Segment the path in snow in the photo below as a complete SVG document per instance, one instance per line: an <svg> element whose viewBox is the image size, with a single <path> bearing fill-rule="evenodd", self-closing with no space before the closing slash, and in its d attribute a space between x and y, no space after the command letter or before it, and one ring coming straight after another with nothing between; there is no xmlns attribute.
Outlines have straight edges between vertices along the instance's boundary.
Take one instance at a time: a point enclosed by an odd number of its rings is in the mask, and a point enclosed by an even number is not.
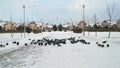
<svg viewBox="0 0 120 68"><path fill-rule="evenodd" d="M26 68L26 66L31 66L36 62L35 59L40 57L40 59L44 51L44 49L40 47L35 48L35 46L26 46L28 47L23 47L19 49L15 50L11 52L0 55L0 68L21 68L25 67Z"/></svg>

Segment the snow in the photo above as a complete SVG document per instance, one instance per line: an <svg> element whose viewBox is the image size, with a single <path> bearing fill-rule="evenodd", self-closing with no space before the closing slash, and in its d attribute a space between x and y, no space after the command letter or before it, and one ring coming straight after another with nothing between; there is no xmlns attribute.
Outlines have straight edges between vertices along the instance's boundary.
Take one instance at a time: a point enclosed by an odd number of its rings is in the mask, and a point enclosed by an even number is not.
<svg viewBox="0 0 120 68"><path fill-rule="evenodd" d="M95 36L95 32L90 32L90 36L87 35L88 32L86 32L86 36L83 37L82 34L78 34L68 31L70 32L62 32L56 31L58 32L45 32L37 34L34 34L30 33L26 38L22 37L21 38L19 33L15 33L13 38L10 37L11 35L7 33L3 34L0 34L0 43L4 44L9 41L9 45L3 48L0 48L0 68L120 68L120 64L119 66L120 61L119 56L120 58L120 41L119 43L120 37L120 32L112 32L111 34L111 38L107 38L108 32L98 32L98 36L96 38ZM79 42L75 44L70 44L70 43L67 39L67 44L62 44L62 47L54 46L53 45L49 46L44 46L32 45L24 46L24 44L25 42L30 43L30 40L28 40L29 38L32 39L42 39L44 36L44 38L53 39L60 39L74 37L82 39L84 39L89 42L90 42L90 45L86 44L83 44ZM110 44L110 47L106 47L106 45L104 48L100 47L97 46L96 42L103 43L101 42L105 40L107 40L107 44ZM19 46L12 44L12 41L16 41L15 40L20 42L20 44Z"/></svg>

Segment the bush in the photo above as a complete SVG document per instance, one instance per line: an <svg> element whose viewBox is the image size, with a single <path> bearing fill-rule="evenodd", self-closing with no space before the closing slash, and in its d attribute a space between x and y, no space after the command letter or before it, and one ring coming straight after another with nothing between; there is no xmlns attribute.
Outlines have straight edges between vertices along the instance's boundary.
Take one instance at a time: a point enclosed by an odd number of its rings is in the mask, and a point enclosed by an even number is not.
<svg viewBox="0 0 120 68"><path fill-rule="evenodd" d="M0 30L2 30L2 26L0 26Z"/></svg>
<svg viewBox="0 0 120 68"><path fill-rule="evenodd" d="M63 28L61 24L59 24L58 29L60 31L62 31Z"/></svg>
<svg viewBox="0 0 120 68"><path fill-rule="evenodd" d="M24 26L19 26L16 28L18 32L23 32L24 30Z"/></svg>
<svg viewBox="0 0 120 68"><path fill-rule="evenodd" d="M95 29L99 29L101 27L96 24L94 24L93 27Z"/></svg>
<svg viewBox="0 0 120 68"><path fill-rule="evenodd" d="M57 31L57 26L55 25L53 25L53 30L56 31Z"/></svg>
<svg viewBox="0 0 120 68"><path fill-rule="evenodd" d="M48 32L51 32L51 30L48 30Z"/></svg>
<svg viewBox="0 0 120 68"><path fill-rule="evenodd" d="M43 31L39 30L33 30L33 33L38 34L36 33L41 33Z"/></svg>
<svg viewBox="0 0 120 68"><path fill-rule="evenodd" d="M82 29L75 28L77 29L73 29L73 32L76 33L82 33Z"/></svg>
<svg viewBox="0 0 120 68"><path fill-rule="evenodd" d="M67 30L64 30L64 32L67 32Z"/></svg>
<svg viewBox="0 0 120 68"><path fill-rule="evenodd" d="M29 33L33 30L32 29L28 27L26 27L26 32Z"/></svg>

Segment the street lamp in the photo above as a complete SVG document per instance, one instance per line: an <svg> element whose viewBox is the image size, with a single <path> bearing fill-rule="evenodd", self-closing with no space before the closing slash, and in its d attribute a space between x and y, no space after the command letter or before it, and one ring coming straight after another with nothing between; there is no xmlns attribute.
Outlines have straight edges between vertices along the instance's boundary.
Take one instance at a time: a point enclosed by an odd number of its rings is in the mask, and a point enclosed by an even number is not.
<svg viewBox="0 0 120 68"><path fill-rule="evenodd" d="M85 36L85 12L84 14L85 5L84 4L82 5L83 11L83 25L84 23L83 28L83 36Z"/></svg>
<svg viewBox="0 0 120 68"><path fill-rule="evenodd" d="M35 9L33 8L37 6L35 5L31 6L30 5L31 11L31 22L35 20L33 20L34 14L33 9ZM33 33L33 29L32 27L32 31Z"/></svg>
<svg viewBox="0 0 120 68"><path fill-rule="evenodd" d="M26 37L25 32L26 32L25 23L25 5L21 6L23 7L23 14L24 24L23 22L24 28L24 39Z"/></svg>
<svg viewBox="0 0 120 68"><path fill-rule="evenodd" d="M82 12L83 16L83 36L85 36L85 9L84 11L85 7L85 4L83 4L79 6L82 7L82 11L83 13Z"/></svg>
<svg viewBox="0 0 120 68"><path fill-rule="evenodd" d="M34 11L33 9L35 9L33 8L37 6L35 5L34 5L30 7L31 9L31 21L33 21Z"/></svg>

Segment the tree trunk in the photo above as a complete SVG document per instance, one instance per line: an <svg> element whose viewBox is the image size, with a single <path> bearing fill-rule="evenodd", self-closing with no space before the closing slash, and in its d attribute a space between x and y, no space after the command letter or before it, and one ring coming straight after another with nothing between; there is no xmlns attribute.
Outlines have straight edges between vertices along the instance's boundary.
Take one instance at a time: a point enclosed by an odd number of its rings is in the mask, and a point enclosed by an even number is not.
<svg viewBox="0 0 120 68"><path fill-rule="evenodd" d="M90 36L90 32L88 30L88 36Z"/></svg>
<svg viewBox="0 0 120 68"><path fill-rule="evenodd" d="M109 37L110 39L111 32L109 31L108 39Z"/></svg>
<svg viewBox="0 0 120 68"><path fill-rule="evenodd" d="M97 37L97 31L95 31L95 37Z"/></svg>

